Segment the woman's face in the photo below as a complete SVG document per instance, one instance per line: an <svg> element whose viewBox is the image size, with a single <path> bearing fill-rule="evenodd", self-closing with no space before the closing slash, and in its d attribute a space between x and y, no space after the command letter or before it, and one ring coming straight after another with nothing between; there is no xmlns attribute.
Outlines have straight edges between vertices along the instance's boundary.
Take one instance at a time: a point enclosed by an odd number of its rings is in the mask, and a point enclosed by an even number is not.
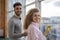
<svg viewBox="0 0 60 40"><path fill-rule="evenodd" d="M33 12L33 22L39 23L40 21L40 13L39 12L35 12L34 14Z"/></svg>

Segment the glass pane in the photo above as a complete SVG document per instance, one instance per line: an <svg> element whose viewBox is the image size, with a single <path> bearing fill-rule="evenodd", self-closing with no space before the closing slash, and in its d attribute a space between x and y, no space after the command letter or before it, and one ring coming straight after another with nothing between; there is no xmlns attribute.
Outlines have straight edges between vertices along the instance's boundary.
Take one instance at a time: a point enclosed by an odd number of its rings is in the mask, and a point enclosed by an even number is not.
<svg viewBox="0 0 60 40"><path fill-rule="evenodd" d="M16 0L12 0L12 4L13 4L18 1Z"/></svg>
<svg viewBox="0 0 60 40"><path fill-rule="evenodd" d="M26 12L28 12L31 8L35 8L35 4L33 4L26 7Z"/></svg>
<svg viewBox="0 0 60 40"><path fill-rule="evenodd" d="M35 1L36 0L26 0L26 5L31 3Z"/></svg>
<svg viewBox="0 0 60 40"><path fill-rule="evenodd" d="M11 5L12 7L11 2L12 4L11 0L8 0L8 11L11 10Z"/></svg>
<svg viewBox="0 0 60 40"><path fill-rule="evenodd" d="M12 12L8 13L8 17L7 19L9 22L9 20L14 14L13 10Z"/></svg>
<svg viewBox="0 0 60 40"><path fill-rule="evenodd" d="M13 4L18 1L16 0L8 0L8 11L14 10L13 9Z"/></svg>
<svg viewBox="0 0 60 40"><path fill-rule="evenodd" d="M54 0L43 0L48 3L49 2L56 1Z"/></svg>
<svg viewBox="0 0 60 40"><path fill-rule="evenodd" d="M59 16L60 18L60 5L59 7L60 3L58 0L55 0L47 3L44 1L41 3L41 16L44 17L56 17L54 16L58 17Z"/></svg>

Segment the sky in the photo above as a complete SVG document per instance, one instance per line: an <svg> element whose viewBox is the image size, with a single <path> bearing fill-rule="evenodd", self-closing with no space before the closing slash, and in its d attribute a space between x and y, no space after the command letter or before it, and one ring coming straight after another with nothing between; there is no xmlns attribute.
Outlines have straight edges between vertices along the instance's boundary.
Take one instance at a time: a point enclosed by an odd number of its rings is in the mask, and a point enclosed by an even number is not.
<svg viewBox="0 0 60 40"><path fill-rule="evenodd" d="M52 17L56 16L56 17L60 16L60 2L58 3L59 0L55 0L51 1L42 1L41 4L41 16L44 17Z"/></svg>

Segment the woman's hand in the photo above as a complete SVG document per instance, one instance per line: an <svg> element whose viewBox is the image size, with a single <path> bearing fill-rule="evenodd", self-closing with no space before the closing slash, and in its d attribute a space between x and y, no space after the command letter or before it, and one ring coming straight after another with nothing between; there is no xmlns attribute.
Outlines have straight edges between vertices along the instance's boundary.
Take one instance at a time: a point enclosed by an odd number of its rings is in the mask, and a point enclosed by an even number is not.
<svg viewBox="0 0 60 40"><path fill-rule="evenodd" d="M50 30L47 28L44 33L45 37L46 36L48 35Z"/></svg>

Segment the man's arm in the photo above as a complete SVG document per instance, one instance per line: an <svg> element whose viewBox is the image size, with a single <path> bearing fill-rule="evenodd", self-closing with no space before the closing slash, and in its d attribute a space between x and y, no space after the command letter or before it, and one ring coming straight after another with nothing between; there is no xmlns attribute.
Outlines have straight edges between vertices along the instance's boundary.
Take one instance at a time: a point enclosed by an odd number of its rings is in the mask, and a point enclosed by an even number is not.
<svg viewBox="0 0 60 40"><path fill-rule="evenodd" d="M8 30L10 39L11 38L19 38L25 35L22 35L25 33L17 33L19 34L14 33L15 24L14 23L11 19L8 24Z"/></svg>

